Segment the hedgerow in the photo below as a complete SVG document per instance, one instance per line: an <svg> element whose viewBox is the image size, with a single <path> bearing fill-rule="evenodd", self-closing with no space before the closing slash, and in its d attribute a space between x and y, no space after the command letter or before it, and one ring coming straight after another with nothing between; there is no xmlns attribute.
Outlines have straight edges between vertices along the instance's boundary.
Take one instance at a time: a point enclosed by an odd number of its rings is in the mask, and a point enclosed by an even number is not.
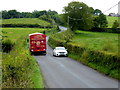
<svg viewBox="0 0 120 90"><path fill-rule="evenodd" d="M33 28L52 28L52 26L51 25L43 26L45 25L33 24L2 24L3 29L5 27L21 27L28 28L26 27Z"/></svg>

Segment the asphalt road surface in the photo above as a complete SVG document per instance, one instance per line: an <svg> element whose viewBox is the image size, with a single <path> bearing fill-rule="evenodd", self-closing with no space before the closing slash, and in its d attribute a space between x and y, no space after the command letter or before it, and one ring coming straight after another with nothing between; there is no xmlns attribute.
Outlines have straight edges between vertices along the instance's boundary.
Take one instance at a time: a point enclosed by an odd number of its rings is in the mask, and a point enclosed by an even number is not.
<svg viewBox="0 0 120 90"><path fill-rule="evenodd" d="M53 49L47 45L47 54L45 55L38 55L34 56L36 59L42 72L44 79L45 83L45 87L48 88L118 88L118 81L111 78L107 77L104 75L84 65L74 60L67 57L54 57L53 54Z"/></svg>

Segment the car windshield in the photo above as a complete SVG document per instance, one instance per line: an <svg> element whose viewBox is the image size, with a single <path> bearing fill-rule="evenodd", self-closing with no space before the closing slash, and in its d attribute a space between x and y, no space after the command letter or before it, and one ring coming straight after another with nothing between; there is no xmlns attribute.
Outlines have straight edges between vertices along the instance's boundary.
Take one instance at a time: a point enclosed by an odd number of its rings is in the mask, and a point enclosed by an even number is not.
<svg viewBox="0 0 120 90"><path fill-rule="evenodd" d="M57 47L56 50L65 50L65 48L63 47Z"/></svg>

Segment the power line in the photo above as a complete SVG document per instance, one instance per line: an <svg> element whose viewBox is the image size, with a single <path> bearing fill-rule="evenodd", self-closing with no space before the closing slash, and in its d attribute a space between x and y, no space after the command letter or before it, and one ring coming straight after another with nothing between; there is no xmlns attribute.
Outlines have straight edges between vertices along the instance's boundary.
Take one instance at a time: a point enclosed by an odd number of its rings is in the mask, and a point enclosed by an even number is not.
<svg viewBox="0 0 120 90"><path fill-rule="evenodd" d="M104 13L108 11L117 6L120 2L117 2L119 3L111 7L102 13Z"/></svg>
<svg viewBox="0 0 120 90"><path fill-rule="evenodd" d="M84 17L84 19L83 18L81 19L71 18L73 17L68 16L68 19L76 20L79 21L86 19ZM86 18L87 19L92 19L90 18Z"/></svg>

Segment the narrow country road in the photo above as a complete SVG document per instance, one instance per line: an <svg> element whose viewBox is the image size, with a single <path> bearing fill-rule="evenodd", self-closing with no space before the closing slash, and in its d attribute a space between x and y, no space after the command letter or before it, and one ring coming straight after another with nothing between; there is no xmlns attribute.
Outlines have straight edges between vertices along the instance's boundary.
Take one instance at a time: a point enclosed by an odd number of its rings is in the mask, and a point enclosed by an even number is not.
<svg viewBox="0 0 120 90"><path fill-rule="evenodd" d="M46 56L44 55L40 55L34 56L38 63L42 72L44 79L45 83L45 87L48 88L118 88L118 81L111 78L107 77L92 69L74 60L67 57L54 57L52 54L53 49L47 45L47 52Z"/></svg>

